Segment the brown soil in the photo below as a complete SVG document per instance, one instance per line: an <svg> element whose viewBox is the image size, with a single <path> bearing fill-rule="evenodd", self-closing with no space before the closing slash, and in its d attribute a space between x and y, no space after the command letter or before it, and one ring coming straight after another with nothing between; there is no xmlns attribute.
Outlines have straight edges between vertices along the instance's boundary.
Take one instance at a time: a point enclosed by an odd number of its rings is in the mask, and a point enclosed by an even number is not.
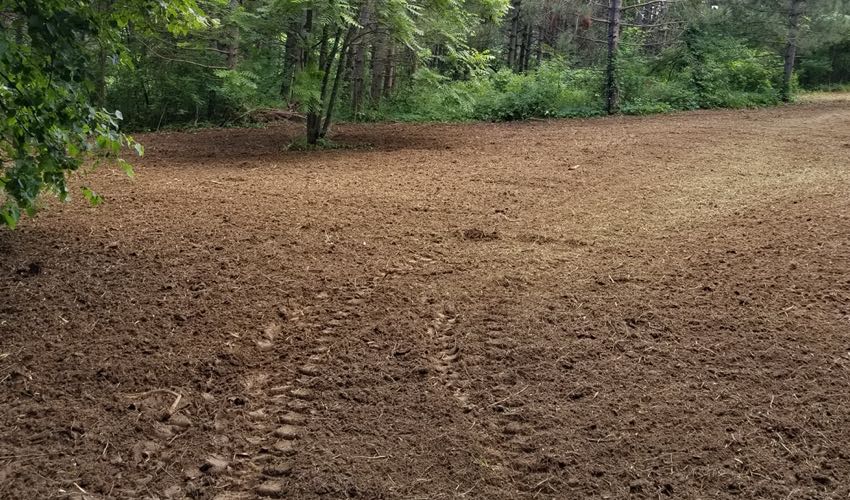
<svg viewBox="0 0 850 500"><path fill-rule="evenodd" d="M147 135L135 182L103 169L86 180L109 200L103 207L53 206L17 231L0 234L0 498L244 498L284 496L291 498L847 498L850 486L850 101L833 99L771 110L702 112L666 116L504 124L340 126L336 139L365 148L304 153L283 151L297 126Z"/></svg>

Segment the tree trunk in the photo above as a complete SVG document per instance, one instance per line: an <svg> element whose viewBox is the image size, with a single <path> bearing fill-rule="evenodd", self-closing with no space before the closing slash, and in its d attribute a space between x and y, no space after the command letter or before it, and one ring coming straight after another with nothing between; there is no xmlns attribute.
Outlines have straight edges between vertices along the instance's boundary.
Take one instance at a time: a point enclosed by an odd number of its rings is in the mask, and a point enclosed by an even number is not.
<svg viewBox="0 0 850 500"><path fill-rule="evenodd" d="M327 29L323 29L323 37L319 60L320 68L323 73L320 92L320 104L318 108L309 110L307 116L307 140L309 144L316 144L321 137L321 132L323 128L323 122L322 122L325 106L324 104L327 100L330 76L335 58L339 48L342 36L342 29L338 30L333 42L330 52L328 52L327 45L327 41L325 35Z"/></svg>
<svg viewBox="0 0 850 500"><path fill-rule="evenodd" d="M386 53L383 89L383 94L388 95L392 91L394 84L394 77L395 67L394 62L395 48L391 39L388 43L388 47Z"/></svg>
<svg viewBox="0 0 850 500"><path fill-rule="evenodd" d="M356 34L356 42L353 47L353 58L351 80L352 108L355 118L361 113L365 94L365 82L367 51L369 46L368 39L365 34L370 28L371 10L371 3L368 1L362 5L359 15L358 24L362 27L359 33Z"/></svg>
<svg viewBox="0 0 850 500"><path fill-rule="evenodd" d="M309 65L312 56L311 41L311 35L313 27L313 10L309 8L306 12L306 18L302 29L299 50L299 68L303 68Z"/></svg>
<svg viewBox="0 0 850 500"><path fill-rule="evenodd" d="M381 34L376 37L372 59L372 69L370 95L373 107L377 107L380 103L384 88L384 80L386 64L387 44L387 35Z"/></svg>
<svg viewBox="0 0 850 500"><path fill-rule="evenodd" d="M226 58L226 67L229 69L235 69L238 63L239 51L239 41L240 35L238 26L233 25L229 31L229 37ZM229 4L230 8L231 14L237 10L240 5L240 0L230 0Z"/></svg>
<svg viewBox="0 0 850 500"><path fill-rule="evenodd" d="M516 66L515 70L518 72L524 72L524 67L525 61L527 54L527 33L528 27L524 26L522 31L519 34L519 52L518 56L516 60Z"/></svg>
<svg viewBox="0 0 850 500"><path fill-rule="evenodd" d="M287 31L284 56L283 61L281 89L281 97L288 103L292 97L292 89L293 81L299 59L298 52L299 48L300 26L300 19L291 23Z"/></svg>
<svg viewBox="0 0 850 500"><path fill-rule="evenodd" d="M799 37L800 21L805 0L789 0L788 36L785 50L783 79L781 93L782 101L789 102L792 98L792 80Z"/></svg>
<svg viewBox="0 0 850 500"><path fill-rule="evenodd" d="M324 69L326 64L326 60L328 55L328 30L327 26L323 26L320 37L319 50L319 55L318 64L320 69Z"/></svg>
<svg viewBox="0 0 850 500"><path fill-rule="evenodd" d="M414 74L418 71L419 67L419 59L416 54L412 49L408 49L410 53L411 64L410 69L410 75Z"/></svg>
<svg viewBox="0 0 850 500"><path fill-rule="evenodd" d="M365 82L366 56L368 44L362 33L358 42L354 50L354 56L351 81L352 101L352 111L356 117L362 110L365 91Z"/></svg>
<svg viewBox="0 0 850 500"><path fill-rule="evenodd" d="M356 31L356 27L350 27L343 44L332 89L328 97L324 120L321 128L320 137L325 138L328 133L333 116L333 112L343 74L346 66L350 51L349 48Z"/></svg>
<svg viewBox="0 0 850 500"><path fill-rule="evenodd" d="M366 53L368 45L362 37L354 51L354 58L351 81L352 101L352 110L355 116L359 115L362 110L365 90Z"/></svg>
<svg viewBox="0 0 850 500"><path fill-rule="evenodd" d="M302 69L310 66L313 55L311 44L313 24L313 9L307 9L304 26L302 32L300 51L300 60L299 65ZM307 136L308 143L315 144L318 140L319 127L316 122L316 113L315 109L308 109L308 113L306 122ZM323 49L326 45L326 41L323 36ZM320 63L322 57L320 54Z"/></svg>
<svg viewBox="0 0 850 500"><path fill-rule="evenodd" d="M522 60L522 71L524 72L528 71L532 45L533 39L533 28L529 23L526 27L524 45L524 54Z"/></svg>
<svg viewBox="0 0 850 500"><path fill-rule="evenodd" d="M106 97L107 87L106 82L108 58L106 40L102 39L98 39L97 67L96 72L94 103L98 107L104 107L106 104ZM111 7L111 2L108 0L98 0L95 6L100 18L104 17ZM19 40L22 37L18 36Z"/></svg>
<svg viewBox="0 0 850 500"><path fill-rule="evenodd" d="M542 54L544 35L542 26L538 28L538 38L537 42L535 56L538 69L542 62Z"/></svg>
<svg viewBox="0 0 850 500"><path fill-rule="evenodd" d="M106 105L106 95L107 87L106 83L107 65L107 57L106 48L101 41L98 53L98 64L95 88L95 105L101 108Z"/></svg>
<svg viewBox="0 0 850 500"><path fill-rule="evenodd" d="M510 69L515 69L515 63L517 56L516 52L517 46L517 40L519 28L519 23L521 12L521 0L512 0L512 6L514 13L511 22L511 26L508 43L507 64Z"/></svg>
<svg viewBox="0 0 850 500"><path fill-rule="evenodd" d="M604 94L605 96L605 109L608 114L615 114L619 109L619 91L617 77L617 59L619 43L622 0L610 0L608 18L608 33L607 62Z"/></svg>

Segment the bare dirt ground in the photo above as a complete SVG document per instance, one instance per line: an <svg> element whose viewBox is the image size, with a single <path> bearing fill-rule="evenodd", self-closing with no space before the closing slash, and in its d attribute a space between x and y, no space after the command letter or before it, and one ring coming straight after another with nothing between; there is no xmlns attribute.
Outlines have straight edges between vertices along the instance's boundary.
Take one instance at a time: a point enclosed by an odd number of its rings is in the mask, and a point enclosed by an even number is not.
<svg viewBox="0 0 850 500"><path fill-rule="evenodd" d="M103 207L53 206L15 232L0 232L0 497L7 498L535 498L848 498L850 481L850 100L832 99L761 111L713 111L664 116L505 124L340 126L337 140L369 148L304 153L283 151L297 130L285 127L147 135L135 182L103 169L87 180L109 199Z"/></svg>

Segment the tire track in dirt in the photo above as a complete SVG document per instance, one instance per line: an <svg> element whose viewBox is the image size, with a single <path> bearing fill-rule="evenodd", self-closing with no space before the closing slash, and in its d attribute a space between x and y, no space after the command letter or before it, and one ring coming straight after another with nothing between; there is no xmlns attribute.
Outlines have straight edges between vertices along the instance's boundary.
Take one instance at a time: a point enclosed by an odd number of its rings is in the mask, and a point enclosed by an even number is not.
<svg viewBox="0 0 850 500"><path fill-rule="evenodd" d="M522 373L533 373L535 366L518 366L515 360L520 341L514 337L515 330L507 317L497 314L487 314L482 321L486 333L482 337L482 362L475 367L480 382L486 381L477 393L479 399L476 416L489 432L483 435L482 447L501 471L520 489L536 495L558 493L559 475L557 471L565 465L556 458L546 453L547 446L551 446L551 436L547 436L545 427L539 428L539 419L535 417L527 396L534 392L533 381Z"/></svg>
<svg viewBox="0 0 850 500"><path fill-rule="evenodd" d="M323 334L316 340L316 344L308 352L309 356L306 362L300 362L295 370L296 381L287 386L282 386L272 389L274 405L279 413L276 420L277 426L272 434L274 441L271 447L272 454L288 458L283 461L273 461L262 468L263 482L255 489L258 495L270 497L282 496L289 493L290 486L280 478L289 477L297 466L298 456L303 450L303 440L308 437L307 428L315 411L315 403L317 399L317 393L313 388L323 372L321 364L328 349L327 345L331 340Z"/></svg>
<svg viewBox="0 0 850 500"><path fill-rule="evenodd" d="M321 490L323 486L312 483L310 473L319 457L310 455L322 441L321 430L322 413L328 411L328 403L334 396L328 396L336 387L331 376L334 371L336 353L340 343L346 340L346 335L341 332L350 332L359 319L361 311L381 282L395 271L381 271L360 283L356 280L327 292L321 292L315 297L319 304L307 312L301 311L301 317L296 316L291 318L304 328L304 336L310 338L318 331L318 336L308 343L294 370L294 380L271 389L273 406L278 409L277 426L273 432L274 443L265 449L269 457L283 457L283 461L271 458L270 464L262 467L254 482L260 484L252 490L261 497L298 497ZM286 350L294 346L285 346Z"/></svg>
<svg viewBox="0 0 850 500"><path fill-rule="evenodd" d="M536 423L542 420L531 414L532 405L526 397L532 390L533 381L521 374L534 371L534 367L519 366L516 351L520 346L513 318L498 311L491 311L475 322L484 329L471 324L466 332L459 313L451 306L443 306L432 313L426 332L428 356L433 370L441 385L457 403L459 410L472 416L473 424L482 426L487 432L469 434L478 437L479 451L494 468L491 492L502 491L506 480L530 494L549 494L560 492L563 486L560 472L565 463L545 450L552 443L545 427L537 428ZM436 260L414 256L393 271L411 273L422 272ZM468 312L475 317L475 311Z"/></svg>
<svg viewBox="0 0 850 500"><path fill-rule="evenodd" d="M304 426L308 419L310 391L291 381L292 374L287 374L290 382L281 384L279 371L271 373L264 368L253 370L241 378L245 400L233 403L246 406L246 410L229 419L223 414L216 415L214 427L216 435L212 443L219 449L208 458L201 471L218 477L215 483L219 491L213 498L217 500L240 500L260 497L277 498L285 496L288 490L287 478L292 474L299 449L298 442L305 433ZM258 337L253 340L260 357L259 367L273 366L275 358L279 358L280 341L285 327L290 328L284 321L276 321L267 324ZM296 330L303 326L303 313L290 318ZM299 363L302 356L295 356L295 363Z"/></svg>
<svg viewBox="0 0 850 500"><path fill-rule="evenodd" d="M275 354L285 348L290 354L290 368L269 374L257 373L251 388L259 409L248 413L258 437L248 438L259 450L250 460L250 469L234 479L235 491L218 494L216 500L235 500L260 497L274 498L313 494L320 485L311 484L310 472L319 458L310 454L318 447L331 445L322 434L321 423L337 388L333 381L338 368L333 361L340 342L350 341L351 328L361 328L361 315L381 285L392 279L426 272L437 262L429 257L415 255L399 259L372 273L368 278L355 280L317 296L318 304L311 307L296 307L286 314L288 321L268 325L256 343L260 351ZM492 458L512 480L525 482L545 471L546 467L535 454L544 440L527 424L520 393L495 402L486 390L473 397L469 391L495 367L503 370L497 374L498 386L509 377L513 362L510 358L515 342L506 329L507 317L490 317L486 323L487 335L481 336L473 332L462 336L461 315L445 305L430 313L423 347L439 385L455 400L460 411L471 414L494 432L483 438L482 447L494 451ZM487 347L474 353L484 358L479 366L468 366L463 344L471 339L476 344L482 343ZM302 342L277 344L284 328L295 331L303 337Z"/></svg>
<svg viewBox="0 0 850 500"><path fill-rule="evenodd" d="M322 322L325 312L316 307L294 305L291 309L279 308L280 321L268 323L259 336L253 340L259 359L255 364L258 368L243 376L242 383L246 401L235 401L251 408L232 418L224 414L217 415L214 427L216 435L212 443L217 449L200 469L201 473L217 477L214 483L219 491L213 498L217 500L238 500L256 498L286 498L298 491L298 474L309 457L301 456L306 452L305 441L311 437L310 427L322 406L323 382L329 352L334 341L332 326L339 323L336 318ZM313 332L324 325L319 336L314 338Z"/></svg>
<svg viewBox="0 0 850 500"><path fill-rule="evenodd" d="M461 339L457 332L456 325L458 321L458 314L444 308L433 313L426 331L427 339L429 343L427 350L431 365L440 383L453 397L465 412L471 411L475 407L470 403L467 389L469 383L468 378L462 374L461 362L463 355L461 347ZM425 272L429 266L436 264L437 260L426 256L415 254L402 263L391 266L387 272L399 274L408 274Z"/></svg>
<svg viewBox="0 0 850 500"><path fill-rule="evenodd" d="M459 338L456 334L455 326L457 322L457 316L444 312L436 312L427 330L428 336L432 343L435 352L432 356L433 367L441 383L453 396L464 411L470 411L474 408L470 403L466 390L468 382L459 369L458 365L462 355Z"/></svg>
<svg viewBox="0 0 850 500"><path fill-rule="evenodd" d="M319 330L319 334L306 350L306 359L300 360L295 369L295 379L289 384L273 389L273 401L281 413L277 419L278 425L273 433L275 441L271 448L273 454L289 458L284 462L273 462L261 469L262 483L254 489L258 495L268 497L280 497L303 494L307 482L305 477L314 457L309 456L309 442L318 431L316 424L325 408L326 392L333 388L327 382L327 375L333 364L335 345L342 339L339 333L356 315L357 310L368 298L374 288L386 274L375 277L364 285L355 286L353 290L338 289L339 298L332 297L324 291L317 296L318 300L327 301L327 305L315 308L307 325L308 332Z"/></svg>

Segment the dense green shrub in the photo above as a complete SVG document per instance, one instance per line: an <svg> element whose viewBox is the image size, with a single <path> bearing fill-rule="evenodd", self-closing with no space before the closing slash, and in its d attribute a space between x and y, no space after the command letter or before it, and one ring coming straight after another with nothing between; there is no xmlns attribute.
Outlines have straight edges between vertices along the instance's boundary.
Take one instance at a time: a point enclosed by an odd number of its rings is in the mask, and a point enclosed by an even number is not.
<svg viewBox="0 0 850 500"><path fill-rule="evenodd" d="M562 61L551 61L543 64L535 71L524 74L515 74L503 69L491 77L493 92L484 95L475 108L475 118L487 120L502 121L527 119L533 117L558 117L586 115L595 113L598 108L598 96L601 83L598 78L589 78L586 71L575 74L568 69Z"/></svg>
<svg viewBox="0 0 850 500"><path fill-rule="evenodd" d="M760 106L777 103L780 99L778 90L781 80L782 62L778 55L749 48L740 40L725 36L703 32L697 29L691 29L686 32L685 56L693 87L696 91L699 107L741 107Z"/></svg>
<svg viewBox="0 0 850 500"><path fill-rule="evenodd" d="M464 49L429 58L433 63L405 76L390 96L375 107L364 107L354 117L348 97L351 89L344 89L336 114L344 120L455 121L474 120L503 121L553 117L582 117L602 114L603 68L573 68L563 59L556 58L544 61L527 72L517 73L499 66L498 59L487 51ZM778 103L783 60L776 54L752 48L745 41L708 27L693 25L682 34L682 42L656 54L648 50L646 35L634 27L623 30L617 68L623 114L644 114L717 107L756 107ZM156 67L146 58L157 57L139 50L136 73L120 73L110 80L110 105L122 110L133 128L154 127L169 123L219 123L242 116L255 107L283 106L279 86L278 62L272 49L255 49L234 71L170 60ZM845 57L835 51L802 61L800 72L805 81L820 81L836 74L835 65L842 65ZM321 74L316 71L302 71L294 78L293 99L304 108L317 100Z"/></svg>
<svg viewBox="0 0 850 500"><path fill-rule="evenodd" d="M496 72L490 71L464 81L452 81L430 70L420 69L409 84L396 93L390 102L374 113L368 115L367 119L388 119L406 121L443 121L476 120L503 121L528 119L534 117L554 117L589 116L600 112L599 94L601 87L601 78L598 72L589 70L569 70L563 61L552 61L543 64L535 70L524 74L517 74L505 69Z"/></svg>
<svg viewBox="0 0 850 500"><path fill-rule="evenodd" d="M782 63L778 56L749 48L739 40L692 28L685 32L683 45L667 50L652 60L632 48L640 44L640 40L632 44L628 36L621 56L620 77L623 100L622 112L642 114L675 110L722 107L755 107L779 103L779 86L781 77Z"/></svg>
<svg viewBox="0 0 850 500"><path fill-rule="evenodd" d="M850 85L850 38L846 38L837 42L820 47L817 51L802 58L799 65L799 76L801 85L808 89L842 89Z"/></svg>
<svg viewBox="0 0 850 500"><path fill-rule="evenodd" d="M694 29L685 33L685 43L655 56L645 55L643 35L638 30L626 29L618 59L618 78L622 100L621 112L628 114L646 114L703 108L724 107L740 108L770 105L779 102L779 87L782 65L778 56L749 48L740 40ZM597 69L573 69L564 60L554 59L526 73L515 73L507 69L471 72L466 80L456 81L429 70L419 70L407 85L401 88L389 103L368 115L371 120L436 121L477 120L506 121L532 118L590 116L602 113L602 72Z"/></svg>
<svg viewBox="0 0 850 500"><path fill-rule="evenodd" d="M431 70L423 68L414 74L410 83L393 96L382 108L371 114L367 114L367 119L379 120L385 118L403 121L459 121L471 119L475 103L481 94L489 92L489 80L483 79L455 82Z"/></svg>

